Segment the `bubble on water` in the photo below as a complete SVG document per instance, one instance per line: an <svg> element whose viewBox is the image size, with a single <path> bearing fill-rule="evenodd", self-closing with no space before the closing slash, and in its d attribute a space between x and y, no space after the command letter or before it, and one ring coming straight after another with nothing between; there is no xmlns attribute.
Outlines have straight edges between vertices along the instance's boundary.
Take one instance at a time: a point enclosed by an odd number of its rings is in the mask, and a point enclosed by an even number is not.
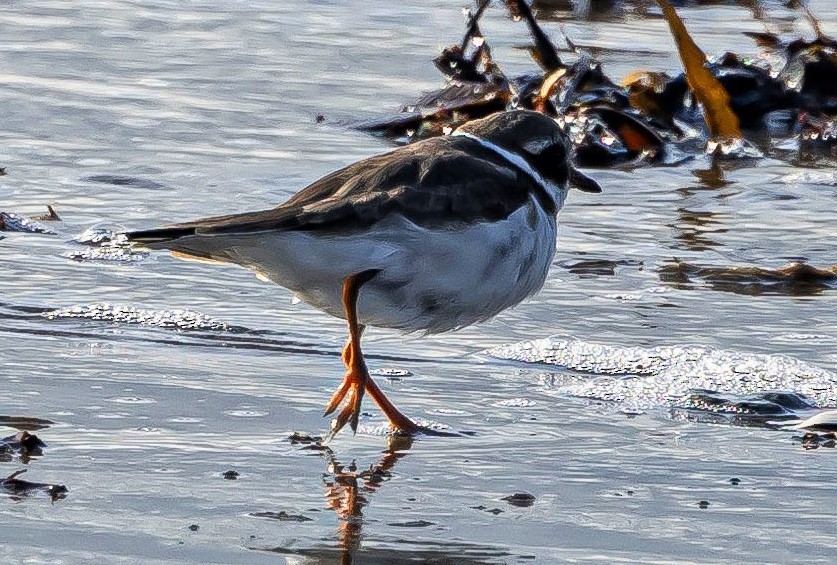
<svg viewBox="0 0 837 565"><path fill-rule="evenodd" d="M499 407L514 407L518 408L529 407L533 406L537 403L533 400L524 398L511 398L498 401L492 403L492 406Z"/></svg>
<svg viewBox="0 0 837 565"><path fill-rule="evenodd" d="M784 355L751 353L700 346L620 347L570 339L548 338L493 348L485 353L497 358L549 365L590 374L591 378L576 381L559 379L551 390L567 395L620 402L630 409L639 410L663 406L685 405L694 389L741 395L778 391L792 392L803 396L819 407L837 406L837 374Z"/></svg>
<svg viewBox="0 0 837 565"><path fill-rule="evenodd" d="M149 251L135 248L133 243L128 242L126 234L103 228L90 227L74 238L75 242L91 247L83 250L68 252L65 256L73 260L81 262L116 262L129 263L141 261L149 256Z"/></svg>
<svg viewBox="0 0 837 565"><path fill-rule="evenodd" d="M123 306L104 303L85 305L77 305L51 311L43 314L47 319L76 318L90 319L100 321L143 325L186 330L228 330L229 326L225 323L209 317L198 312L186 310L153 310L141 309L131 306Z"/></svg>
<svg viewBox="0 0 837 565"><path fill-rule="evenodd" d="M81 251L75 251L65 254L65 257L78 262L108 262L133 263L141 261L149 256L149 252L142 250L134 250L130 248L107 245L101 247L88 249Z"/></svg>

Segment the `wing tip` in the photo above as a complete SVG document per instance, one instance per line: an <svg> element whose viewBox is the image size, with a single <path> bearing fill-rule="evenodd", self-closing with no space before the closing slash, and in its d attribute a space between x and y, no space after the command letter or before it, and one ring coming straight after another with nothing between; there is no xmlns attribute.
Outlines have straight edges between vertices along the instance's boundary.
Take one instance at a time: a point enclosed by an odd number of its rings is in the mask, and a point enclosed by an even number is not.
<svg viewBox="0 0 837 565"><path fill-rule="evenodd" d="M127 232L124 234L129 241L144 244L158 244L176 240L189 235L194 235L197 229L193 227L171 227L169 228L159 228Z"/></svg>

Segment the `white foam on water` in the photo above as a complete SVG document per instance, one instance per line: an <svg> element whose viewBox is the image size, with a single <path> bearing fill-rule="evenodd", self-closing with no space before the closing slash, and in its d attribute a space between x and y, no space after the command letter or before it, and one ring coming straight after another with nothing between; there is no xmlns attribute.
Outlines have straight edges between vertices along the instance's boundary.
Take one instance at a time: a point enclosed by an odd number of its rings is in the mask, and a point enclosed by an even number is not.
<svg viewBox="0 0 837 565"><path fill-rule="evenodd" d="M819 407L837 407L837 374L785 355L752 353L698 346L622 347L561 338L546 338L492 348L484 353L496 358L555 366L559 368L589 374L587 379L559 379L549 392L623 403L626 408L639 410L681 404L694 388L741 395L780 391L803 395Z"/></svg>
<svg viewBox="0 0 837 565"><path fill-rule="evenodd" d="M69 318L81 318L101 321L180 329L203 330L226 330L230 327L225 323L195 311L183 310L153 310L103 303L84 305L78 305L46 312L42 315L48 319Z"/></svg>

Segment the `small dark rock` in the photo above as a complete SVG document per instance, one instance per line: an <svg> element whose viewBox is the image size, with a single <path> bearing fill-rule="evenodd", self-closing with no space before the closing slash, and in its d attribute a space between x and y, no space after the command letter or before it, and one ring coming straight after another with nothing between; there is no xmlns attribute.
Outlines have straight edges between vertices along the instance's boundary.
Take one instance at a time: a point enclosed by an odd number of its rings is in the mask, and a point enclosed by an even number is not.
<svg viewBox="0 0 837 565"><path fill-rule="evenodd" d="M505 501L511 505L517 507L531 507L534 503L536 499L534 495L524 492L516 493L501 499Z"/></svg>
<svg viewBox="0 0 837 565"><path fill-rule="evenodd" d="M436 523L423 520L414 520L416 521L397 522L389 523L386 525L393 527L418 528L432 526Z"/></svg>
<svg viewBox="0 0 837 565"><path fill-rule="evenodd" d="M228 480L236 480L240 475L241 474L234 470L228 470L222 474L223 478L227 479Z"/></svg>
<svg viewBox="0 0 837 565"><path fill-rule="evenodd" d="M701 509L705 509L709 508L710 504L710 502L705 500L701 500L698 504L698 505Z"/></svg>
<svg viewBox="0 0 837 565"><path fill-rule="evenodd" d="M735 486L739 485L741 481L739 478L733 477L734 478L730 478L729 481L731 485Z"/></svg>
<svg viewBox="0 0 837 565"><path fill-rule="evenodd" d="M312 521L314 520L303 515L291 514L284 511L274 512L266 511L262 512L250 513L251 516L263 518L273 519L281 521L304 522Z"/></svg>
<svg viewBox="0 0 837 565"><path fill-rule="evenodd" d="M292 445L302 444L305 445L316 444L320 444L323 438L319 436L312 436L308 434L300 432L294 432L288 436L288 439Z"/></svg>
<svg viewBox="0 0 837 565"><path fill-rule="evenodd" d="M326 117L322 114L317 114L315 118L315 122L317 123L321 123L325 122Z"/></svg>
<svg viewBox="0 0 837 565"><path fill-rule="evenodd" d="M199 530L199 525L195 524L192 524L187 528L191 531L195 532Z"/></svg>

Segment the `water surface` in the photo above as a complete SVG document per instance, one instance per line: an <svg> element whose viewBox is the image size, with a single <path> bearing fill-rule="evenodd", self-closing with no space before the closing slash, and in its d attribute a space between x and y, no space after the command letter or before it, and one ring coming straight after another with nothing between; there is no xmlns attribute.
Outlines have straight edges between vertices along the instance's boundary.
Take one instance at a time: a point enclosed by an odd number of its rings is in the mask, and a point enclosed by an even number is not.
<svg viewBox="0 0 837 565"><path fill-rule="evenodd" d="M289 291L260 282L240 268L181 262L161 253L132 260L79 260L70 256L91 249L72 240L90 227L144 227L213 214L265 208L339 167L391 146L345 125L391 111L442 82L430 61L441 46L458 41L464 25L457 5L446 2L127 2L70 4L46 0L0 7L0 91L3 103L0 210L35 215L52 203L64 221L50 225L59 235L4 232L0 247L0 414L47 418L56 424L37 432L49 445L38 458L0 460L0 476L28 467L27 479L67 485L68 498L52 502L44 493L0 498L0 552L27 562L262 563L333 562L350 553L363 563L436 562L832 562L837 546L835 449L804 450L796 432L720 422L673 409L666 399L640 404L573 394L599 375L585 367L508 361L480 353L487 349L550 336L638 351L691 346L732 353L742 366L738 385L755 375L746 366L760 355L787 355L825 379L821 408L834 407L827 387L837 368L837 290L800 293L719 289L700 277L675 285L660 274L677 261L705 268L738 266L774 269L796 260L823 267L837 263L834 163L803 167L795 157L713 165L703 157L669 168L592 172L605 188L601 196L574 192L560 217L561 235L553 269L542 294L487 323L443 336L407 337L372 329L365 338L370 365L396 375L375 378L406 414L464 433L458 437L424 438L389 452L380 414L370 404L356 436L343 432L325 452L286 439L294 430L317 437L328 428L321 409L343 372L338 353L345 337L344 323L294 302ZM563 32L603 61L605 71L617 79L638 68L677 71L679 64L664 24L641 2L614 3L615 8L589 12L557 1L544 26L557 38ZM789 35L811 31L778 2L688 3L680 12L706 52L759 53L740 30L776 29ZM509 75L529 70L525 30L493 6L482 25L497 59ZM827 32L837 34L837 10L824 0L810 2ZM363 517L346 515L352 491ZM78 316L46 316L49 312L74 307ZM754 388L772 389L764 378Z"/></svg>

